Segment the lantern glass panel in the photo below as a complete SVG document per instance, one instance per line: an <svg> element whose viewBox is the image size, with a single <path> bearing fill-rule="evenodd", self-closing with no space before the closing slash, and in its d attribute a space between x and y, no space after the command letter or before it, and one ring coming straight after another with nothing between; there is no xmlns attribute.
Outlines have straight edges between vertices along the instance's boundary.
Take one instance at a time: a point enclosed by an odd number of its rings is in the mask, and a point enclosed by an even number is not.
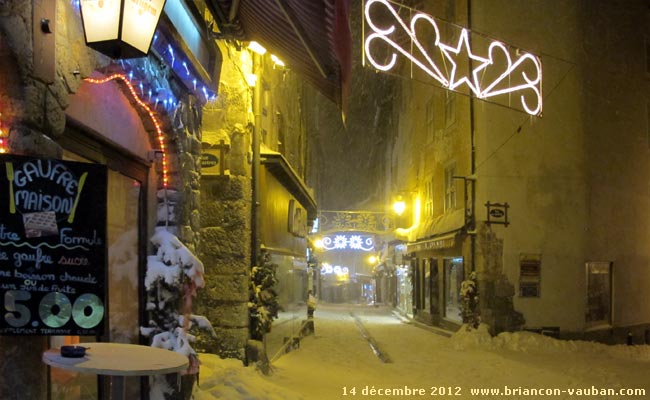
<svg viewBox="0 0 650 400"><path fill-rule="evenodd" d="M119 30L120 12L121 0L81 0L81 9L87 43L98 42L117 39Z"/></svg>
<svg viewBox="0 0 650 400"><path fill-rule="evenodd" d="M127 43L146 54L148 51L160 16L163 10L165 0L151 0L146 2L134 0L126 0L124 6L124 11L122 29L122 40Z"/></svg>

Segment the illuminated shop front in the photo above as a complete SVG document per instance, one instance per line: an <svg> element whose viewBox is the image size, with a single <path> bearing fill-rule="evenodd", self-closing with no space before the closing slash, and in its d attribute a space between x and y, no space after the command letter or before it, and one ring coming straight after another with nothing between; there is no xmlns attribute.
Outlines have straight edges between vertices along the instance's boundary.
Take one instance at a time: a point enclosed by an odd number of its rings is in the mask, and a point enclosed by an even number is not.
<svg viewBox="0 0 650 400"><path fill-rule="evenodd" d="M7 212L13 224L22 227L10 241L2 240L0 253L14 252L16 243L24 241L22 248L35 247L35 253L45 254L41 273L36 274L37 265L27 267L34 286L22 294L19 287L3 287L2 298L14 304L5 303L0 335L0 352L12 355L3 366L0 398L12 398L17 393L26 398L87 399L106 398L112 393L106 378L48 367L40 360L42 351L66 344L105 342L151 345L139 330L149 322L144 282L148 256L153 247L149 241L157 226L162 226L196 245L188 215L193 211L184 191L192 186L188 178L196 170L192 165L184 165L185 174L180 173L182 159L198 158L199 146L190 146L200 135L200 113L195 112L215 95L215 86L203 67L217 52L203 41L202 58L192 55L193 46L182 46L177 31L177 10L164 9L166 17L153 40L154 53L132 60L110 60L85 47L79 2L53 1L34 11L34 17L48 21L48 29L34 30L33 47L48 47L48 52L40 52L34 82L24 83L19 77L26 61L14 55L6 45L18 36L6 37L0 28L0 81L11 83L0 87L2 175L2 213ZM147 398L149 379L130 376L126 382L126 399ZM30 102L48 104L44 107L30 107ZM0 271L12 267L2 260ZM31 8L28 17L18 19L31 23ZM33 193L23 198L18 190ZM31 180L37 189L28 189Z"/></svg>
<svg viewBox="0 0 650 400"><path fill-rule="evenodd" d="M454 233L423 240L408 244L408 250L411 257L410 268L412 272L413 292L413 308L414 318L427 324L439 326L456 331L462 323L463 300L460 292L461 284L466 278L466 272L465 259L462 252L462 234Z"/></svg>
<svg viewBox="0 0 650 400"><path fill-rule="evenodd" d="M444 294L444 318L458 323L462 323L462 312L461 285L462 281L465 280L464 274L463 257L457 257L453 258L443 258L444 278L443 286Z"/></svg>
<svg viewBox="0 0 650 400"><path fill-rule="evenodd" d="M313 281L309 275L307 252L307 235L316 215L316 203L301 178L297 176L285 158L280 153L263 151L261 155L260 187L259 230L259 241L264 250L269 253L271 263L276 265L275 274L277 281L275 289L280 307L278 317L273 323L273 328L264 338L267 354L271 357L277 353L284 343L284 339L298 334L302 321L306 316L306 301L309 290L313 290Z"/></svg>
<svg viewBox="0 0 650 400"><path fill-rule="evenodd" d="M403 314L412 317L413 315L413 302L412 273L408 265L400 265L396 267L397 285L397 303L396 308Z"/></svg>

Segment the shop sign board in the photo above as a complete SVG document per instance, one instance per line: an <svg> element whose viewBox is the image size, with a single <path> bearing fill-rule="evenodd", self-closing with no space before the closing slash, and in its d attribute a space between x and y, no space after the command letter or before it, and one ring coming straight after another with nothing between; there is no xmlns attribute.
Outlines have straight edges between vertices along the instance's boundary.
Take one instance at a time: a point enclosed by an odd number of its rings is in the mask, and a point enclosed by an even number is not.
<svg viewBox="0 0 650 400"><path fill-rule="evenodd" d="M95 336L103 333L106 310L106 229L107 169L103 165L10 155L0 155L0 335L68 335Z"/></svg>

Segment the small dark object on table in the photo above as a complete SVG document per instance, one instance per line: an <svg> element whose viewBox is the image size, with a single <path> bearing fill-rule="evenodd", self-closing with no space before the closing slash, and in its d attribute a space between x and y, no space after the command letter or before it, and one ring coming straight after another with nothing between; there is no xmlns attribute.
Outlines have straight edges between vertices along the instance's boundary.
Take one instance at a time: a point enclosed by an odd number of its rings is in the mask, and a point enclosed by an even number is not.
<svg viewBox="0 0 650 400"><path fill-rule="evenodd" d="M60 350L61 356L63 357L76 358L80 358L85 356L87 348L82 346L62 346Z"/></svg>

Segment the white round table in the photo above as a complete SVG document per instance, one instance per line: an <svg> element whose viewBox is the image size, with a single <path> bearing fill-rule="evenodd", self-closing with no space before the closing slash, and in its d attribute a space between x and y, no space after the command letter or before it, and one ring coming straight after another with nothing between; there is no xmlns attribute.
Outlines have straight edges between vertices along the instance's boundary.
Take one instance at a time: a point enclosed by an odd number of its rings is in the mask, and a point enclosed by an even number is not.
<svg viewBox="0 0 650 400"><path fill-rule="evenodd" d="M80 358L62 357L59 349L49 349L43 353L42 359L45 364L66 370L110 376L116 398L124 399L124 381L126 376L139 376L178 373L186 369L189 364L188 357L172 351L141 345L114 343L102 343L95 342L81 344L87 347L85 356Z"/></svg>

